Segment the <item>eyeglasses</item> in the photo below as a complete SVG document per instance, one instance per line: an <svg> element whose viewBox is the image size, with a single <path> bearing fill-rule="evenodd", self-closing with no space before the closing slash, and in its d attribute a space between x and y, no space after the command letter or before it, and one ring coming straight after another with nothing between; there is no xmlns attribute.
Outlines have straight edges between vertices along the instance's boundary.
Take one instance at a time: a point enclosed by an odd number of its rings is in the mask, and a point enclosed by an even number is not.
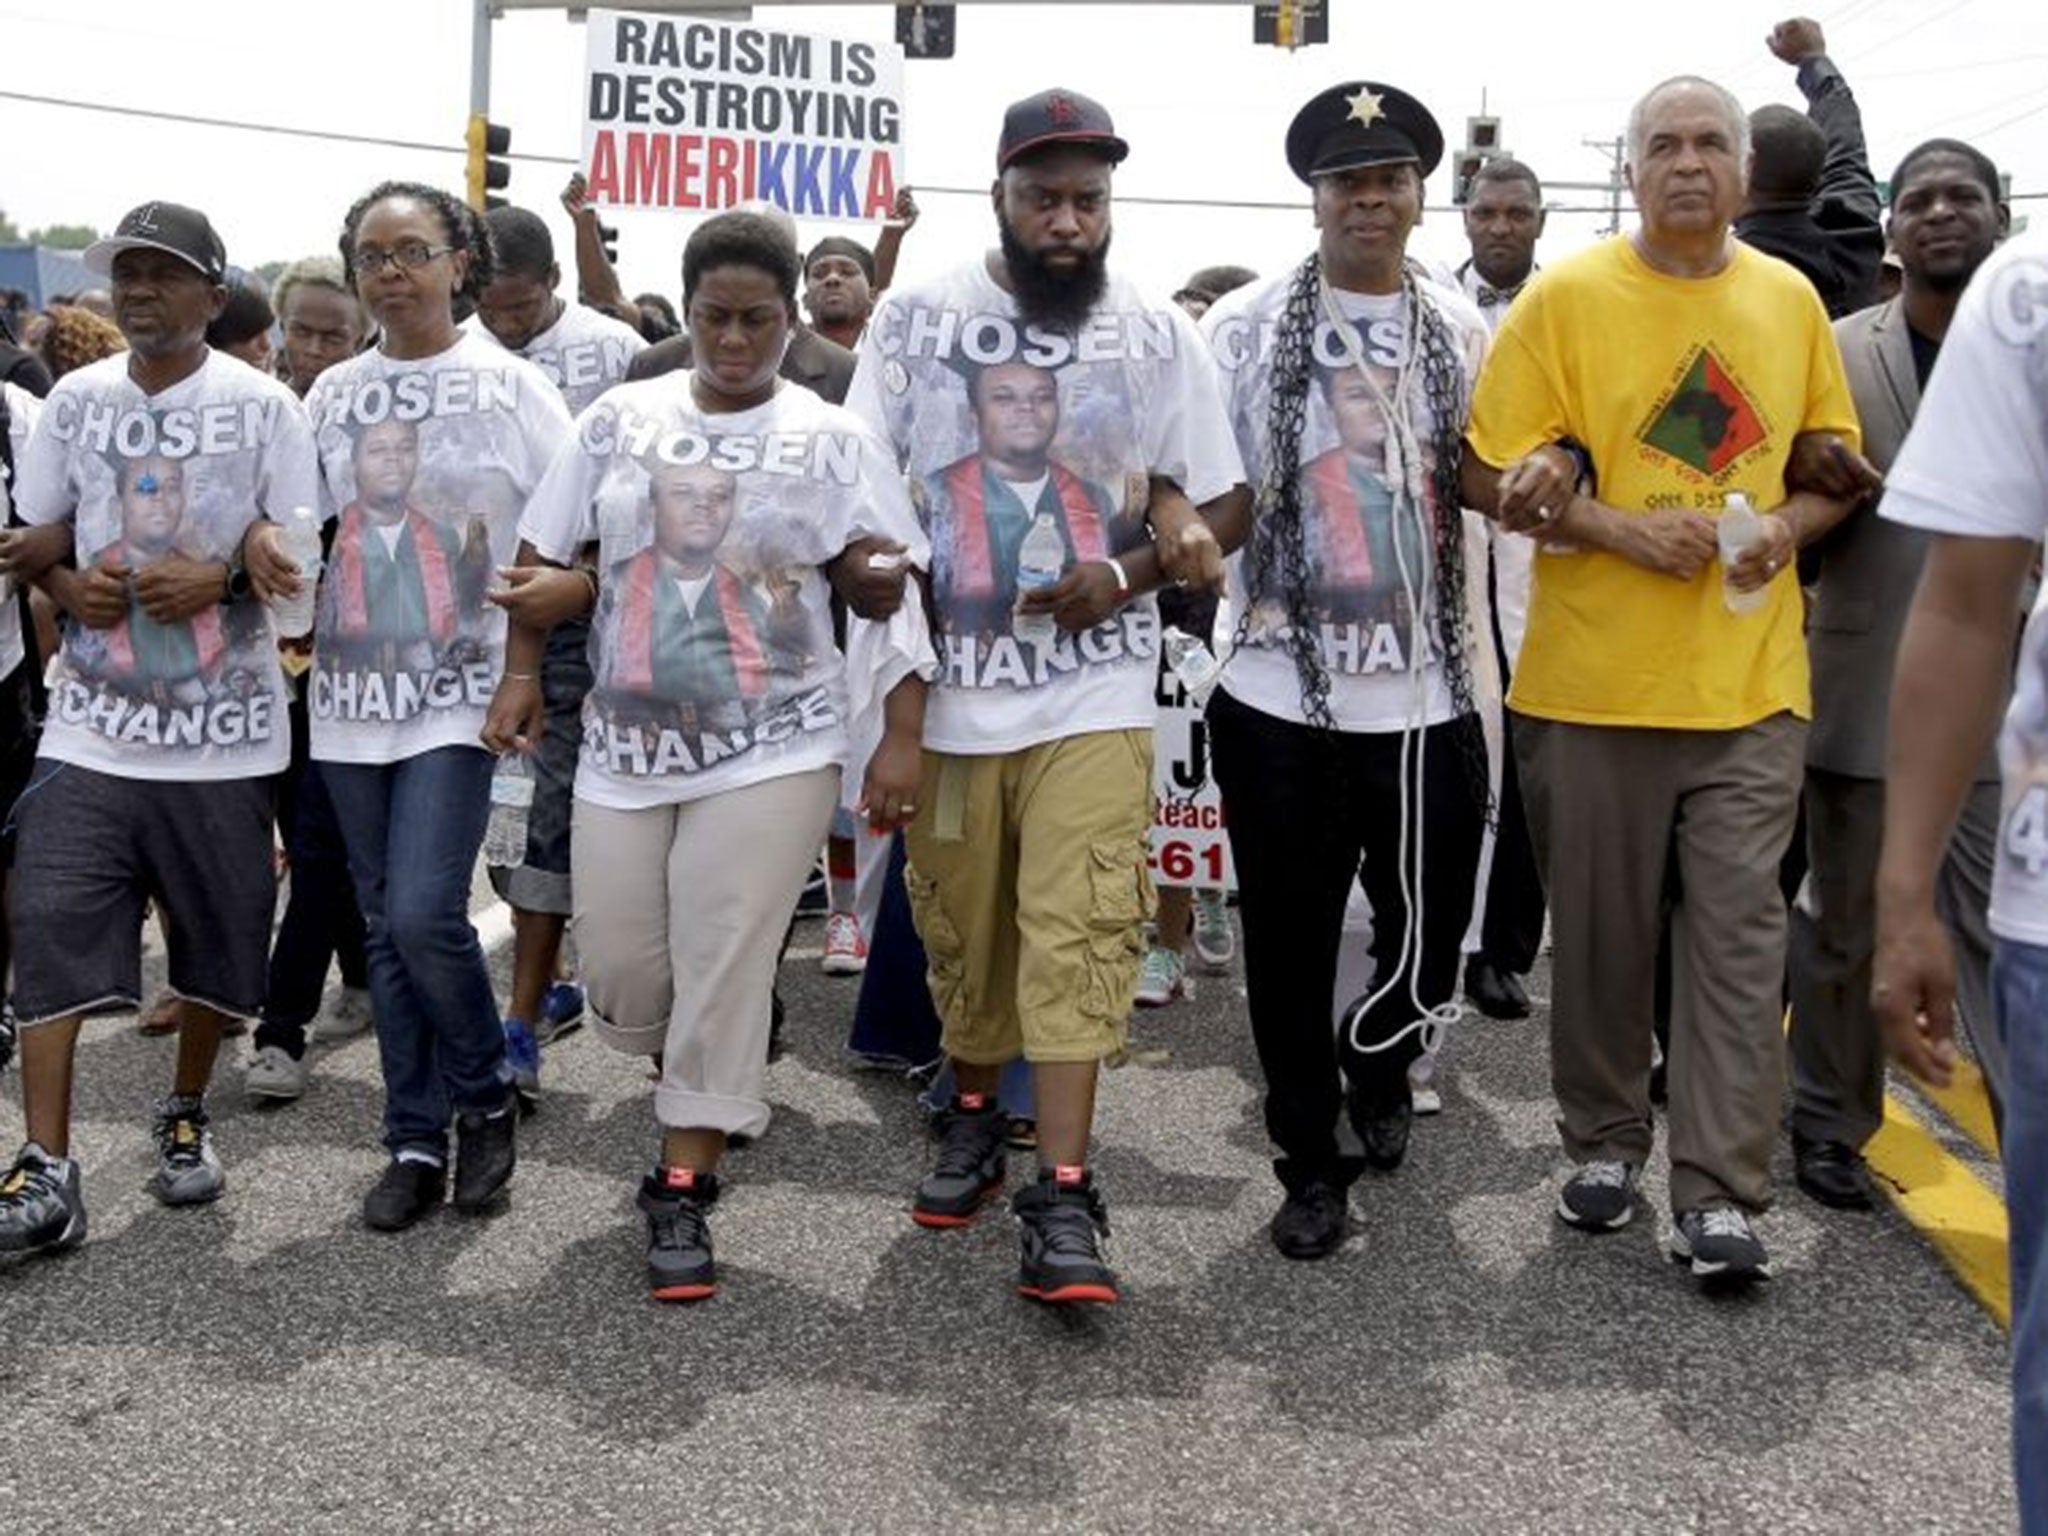
<svg viewBox="0 0 2048 1536"><path fill-rule="evenodd" d="M452 245L430 246L413 240L388 251L371 248L359 248L354 252L353 261L358 273L374 276L390 265L407 272L418 270L437 257L451 253L458 248Z"/></svg>

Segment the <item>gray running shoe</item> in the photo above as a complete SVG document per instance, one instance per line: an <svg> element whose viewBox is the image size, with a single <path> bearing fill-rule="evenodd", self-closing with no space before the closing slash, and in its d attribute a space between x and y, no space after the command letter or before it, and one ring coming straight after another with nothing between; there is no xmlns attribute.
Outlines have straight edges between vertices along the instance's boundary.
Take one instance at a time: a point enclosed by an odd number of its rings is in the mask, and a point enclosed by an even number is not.
<svg viewBox="0 0 2048 1536"><path fill-rule="evenodd" d="M27 1142L0 1182L0 1252L62 1252L78 1245L86 1237L87 1223L78 1165L69 1158L52 1158L38 1143Z"/></svg>
<svg viewBox="0 0 2048 1536"><path fill-rule="evenodd" d="M1694 1276L1709 1286L1739 1287L1772 1278L1773 1268L1766 1251L1743 1211L1732 1207L1715 1207L1678 1212L1669 1243L1673 1262L1688 1264Z"/></svg>
<svg viewBox="0 0 2048 1536"><path fill-rule="evenodd" d="M212 1147L207 1113L201 1095L172 1095L159 1102L153 1130L158 1150L158 1167L146 1188L165 1205L175 1206L206 1203L218 1198L226 1188L225 1173Z"/></svg>
<svg viewBox="0 0 2048 1536"><path fill-rule="evenodd" d="M1557 1208L1559 1219L1581 1230L1597 1232L1618 1230L1629 1223L1636 1211L1639 1171L1634 1164L1613 1160L1594 1160L1581 1165L1562 1188Z"/></svg>

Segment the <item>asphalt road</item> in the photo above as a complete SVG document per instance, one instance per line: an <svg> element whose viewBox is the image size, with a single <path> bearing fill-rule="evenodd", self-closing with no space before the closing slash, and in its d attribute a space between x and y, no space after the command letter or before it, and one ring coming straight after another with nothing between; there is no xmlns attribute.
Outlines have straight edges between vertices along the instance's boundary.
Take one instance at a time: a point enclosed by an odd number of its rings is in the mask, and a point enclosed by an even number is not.
<svg viewBox="0 0 2048 1536"><path fill-rule="evenodd" d="M1450 1041L1443 1117L1419 1124L1407 1167L1354 1191L1358 1236L1332 1261L1304 1267L1278 1258L1262 1230L1276 1203L1237 982L1205 978L1194 1002L1140 1017L1137 1036L1171 1060L1113 1072L1102 1093L1098 1155L1127 1302L1111 1311L1049 1313L1014 1297L1012 1228L995 1213L967 1233L924 1233L905 1214L928 1148L906 1083L849 1069L841 1051L856 984L825 979L807 957L785 967L793 1050L768 1079L777 1119L762 1144L733 1158L716 1224L723 1293L691 1309L648 1302L632 1185L655 1147L643 1070L578 1033L549 1052L546 1106L526 1124L511 1208L490 1221L443 1216L395 1239L362 1229L357 1205L379 1166L375 1050L367 1038L320 1055L313 1092L296 1107L258 1111L241 1102L238 1064L222 1070L213 1106L231 1190L214 1208L167 1212L146 1197L148 1100L167 1082L171 1049L116 1019L92 1025L81 1053L78 1110L93 1237L72 1256L0 1266L1 1531L703 1529L708 1530L1217 1530L1998 1532L2012 1529L2004 1338L1899 1217L1825 1212L1790 1189L1762 1227L1782 1273L1760 1296L1708 1300L1663 1257L1656 1222L1595 1240L1564 1230L1550 1214L1559 1175L1540 1025L1469 1024ZM0 1141L21 1131L10 1084Z"/></svg>

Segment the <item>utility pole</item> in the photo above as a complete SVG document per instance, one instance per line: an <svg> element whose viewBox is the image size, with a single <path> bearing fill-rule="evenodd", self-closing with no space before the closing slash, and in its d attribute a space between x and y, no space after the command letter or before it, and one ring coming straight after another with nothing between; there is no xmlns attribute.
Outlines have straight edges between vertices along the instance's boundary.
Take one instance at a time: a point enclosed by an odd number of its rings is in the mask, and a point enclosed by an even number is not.
<svg viewBox="0 0 2048 1536"><path fill-rule="evenodd" d="M1626 186L1624 167L1626 163L1626 139L1618 135L1610 141L1603 139L1585 139L1581 142L1587 147L1601 152L1610 159L1609 178L1606 184L1609 204L1609 219L1601 234L1612 235L1619 232L1622 207L1622 196Z"/></svg>

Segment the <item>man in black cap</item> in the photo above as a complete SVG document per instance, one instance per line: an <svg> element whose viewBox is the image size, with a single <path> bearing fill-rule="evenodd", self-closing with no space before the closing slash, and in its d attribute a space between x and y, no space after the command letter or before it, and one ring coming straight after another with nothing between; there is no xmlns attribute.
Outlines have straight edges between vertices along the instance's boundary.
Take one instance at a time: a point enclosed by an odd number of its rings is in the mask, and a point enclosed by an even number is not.
<svg viewBox="0 0 2048 1536"><path fill-rule="evenodd" d="M168 1206L210 1202L226 1187L203 1100L225 1022L257 1015L263 998L273 906L271 784L290 757L287 706L275 639L251 584L296 583L295 567L250 530L317 496L313 437L301 404L284 384L205 344L206 328L227 303L225 251L204 214L168 203L145 203L84 254L88 267L111 276L114 311L130 349L66 375L51 393L24 455L15 495L26 523L69 526L77 564L54 566L40 579L73 619L54 667L34 789L20 803L16 874L34 899L22 904L14 962L28 1140L0 1182L0 1251L61 1250L84 1239L87 1218L69 1142L73 1058L83 1019L137 1006L143 907L154 896L168 917L169 984L184 1006L171 1094L156 1106L154 1195ZM135 656L145 633L160 647L200 655L233 686L197 699L138 699L90 658ZM176 538L143 542L132 537L137 518L176 525Z"/></svg>
<svg viewBox="0 0 2048 1536"><path fill-rule="evenodd" d="M1252 483L1275 488L1231 569L1232 608L1245 616L1233 660L1208 708L1214 759L1236 855L1251 1023L1267 1082L1265 1116L1285 1197L1270 1234L1284 1256L1314 1260L1335 1251L1347 1233L1347 1191L1366 1163L1388 1172L1404 1159L1412 1110L1406 1069L1450 1017L1485 816L1488 778L1467 636L1463 517L1456 476L1467 401L1488 341L1485 323L1463 295L1417 276L1404 258L1443 139L1427 108L1391 85L1357 81L1322 92L1299 111L1285 139L1289 166L1311 188L1318 249L1290 271L1222 298L1203 324L1224 375L1230 418ZM1375 973L1370 993L1350 1006L1334 1041L1330 1013L1346 899L1357 880L1373 905ZM1339 1110L1346 1110L1364 1158L1339 1150Z"/></svg>
<svg viewBox="0 0 2048 1536"><path fill-rule="evenodd" d="M1047 90L1007 109L992 193L1000 246L930 282L890 292L871 320L848 404L892 441L917 485L992 448L971 409L969 378L1018 384L1001 410L1026 419L1048 451L1012 455L1013 467L1044 465L1038 480L975 496L980 476L961 473L974 515L934 518L932 595L943 640L943 669L928 702L921 810L908 830L908 886L958 1087L934 1170L917 1188L912 1217L929 1228L963 1227L1005 1186L1005 1124L996 1096L1002 1067L1021 1053L1033 1066L1040 1174L1012 1202L1022 1233L1021 1294L1047 1302L1114 1302L1119 1291L1098 1246L1108 1218L1087 1163L1098 1066L1123 1044L1150 891L1146 873L1159 624L1149 591L1167 574L1200 579L1221 574L1218 524L1227 543L1245 499L1210 360L1191 322L1174 306L1150 304L1108 270L1112 171L1128 151L1101 105L1069 90ZM992 587L1019 593L1013 608L959 620ZM1081 483L1122 488L1123 505L1107 509ZM1153 538L1130 537L1148 507Z"/></svg>

